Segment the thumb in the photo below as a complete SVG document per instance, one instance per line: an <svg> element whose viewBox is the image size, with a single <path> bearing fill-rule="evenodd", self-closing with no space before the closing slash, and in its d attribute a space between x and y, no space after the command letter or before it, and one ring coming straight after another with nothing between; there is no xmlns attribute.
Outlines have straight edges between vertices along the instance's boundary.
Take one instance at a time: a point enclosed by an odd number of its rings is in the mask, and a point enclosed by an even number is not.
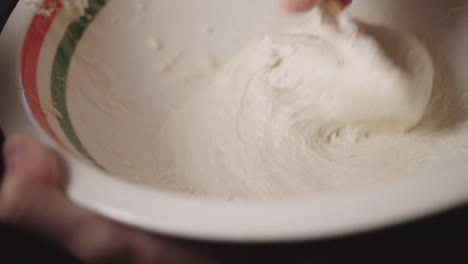
<svg viewBox="0 0 468 264"><path fill-rule="evenodd" d="M0 190L0 220L15 225L30 227L31 215L40 211L47 213L49 207L41 201L47 201L49 195L60 196L63 185L63 180L60 176L60 172L59 163L55 154L52 150L45 147L35 138L25 135L17 135L12 137L6 142L3 153L5 158L5 173Z"/></svg>
<svg viewBox="0 0 468 264"><path fill-rule="evenodd" d="M89 262L93 262L109 252L119 249L123 252L126 245L117 233L118 229L110 222L96 216L85 210L74 205L65 196L58 159L54 152L40 143L37 139L26 135L18 135L10 138L6 143L4 149L6 171L0 187L0 221L12 225L27 229L55 242L64 247L81 259Z"/></svg>
<svg viewBox="0 0 468 264"><path fill-rule="evenodd" d="M0 190L0 221L32 231L63 246L82 259L88 260L102 251L109 251L103 248L110 244L116 247L115 243L109 243L116 238L114 225L73 204L64 194L63 181L58 159L54 152L40 143L37 139L26 135L18 135L10 138L5 144L4 153L6 170Z"/></svg>

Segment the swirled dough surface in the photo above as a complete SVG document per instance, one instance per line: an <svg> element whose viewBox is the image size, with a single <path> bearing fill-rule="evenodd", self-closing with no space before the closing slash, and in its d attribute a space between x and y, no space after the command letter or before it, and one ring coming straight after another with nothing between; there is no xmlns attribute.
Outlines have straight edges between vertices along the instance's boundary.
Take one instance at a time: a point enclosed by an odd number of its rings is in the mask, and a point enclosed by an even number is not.
<svg viewBox="0 0 468 264"><path fill-rule="evenodd" d="M433 64L424 46L415 38L388 29L370 26L358 26L344 15L337 24L317 11L318 15L308 23L281 33L265 36L262 40L247 47L230 61L218 74L211 85L201 90L186 104L170 116L157 134L158 149L155 155L158 180L163 180L170 189L206 196L241 198L262 198L309 194L370 183L383 178L409 171L425 157L427 146L411 131L423 118L431 96L434 74Z"/></svg>

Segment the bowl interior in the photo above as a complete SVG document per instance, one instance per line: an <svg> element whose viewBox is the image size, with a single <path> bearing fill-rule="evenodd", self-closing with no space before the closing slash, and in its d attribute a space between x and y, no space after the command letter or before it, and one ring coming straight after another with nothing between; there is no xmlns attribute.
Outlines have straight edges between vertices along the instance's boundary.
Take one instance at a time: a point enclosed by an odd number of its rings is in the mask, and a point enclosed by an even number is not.
<svg viewBox="0 0 468 264"><path fill-rule="evenodd" d="M153 154L150 150L157 148L151 140L154 128L163 121L161 114L178 106L189 94L206 85L215 70L246 44L268 32L276 32L279 28L304 21L305 16L290 16L280 11L273 0L248 1L210 0L185 1L181 0L136 1L118 0L90 0L90 6L84 14L77 10L63 8L58 0L45 0L44 7L52 13L35 15L26 35L21 58L21 77L28 110L42 129L67 152L76 158L71 159L72 168L79 166L74 164L84 162L101 169L114 177L133 182L143 182L165 190L165 185L152 179ZM190 208L183 212L166 212L165 218L138 205L143 200L154 199L152 191L142 194L126 185L113 186L116 192L104 193L90 184L78 182L73 195L90 206L93 199L101 201L93 207L121 221L122 212L127 212L125 221L145 227L184 235L189 234L220 239L228 237L237 239L252 238L259 240L272 238L315 237L347 230L385 224L452 204L468 193L467 180L463 175L468 169L468 137L461 132L446 139L435 157L413 177L398 179L404 187L391 189L384 185L373 190L358 190L359 197L350 198L350 193L304 201L291 204L260 205L254 202L247 204L210 203L206 201L177 200L181 197L157 198L172 207ZM356 0L351 9L354 15L363 21L381 24L412 32L424 39L438 63L444 76L440 86L447 91L447 96L464 105L468 105L468 99L465 95L468 90L468 53L464 52L468 44L468 10L464 0L384 0L380 1ZM228 219L248 213L251 218L240 220L234 229ZM129 195L129 200L124 202L114 198L122 194ZM187 217L194 217L191 226L185 224ZM221 212L217 215L197 213L213 211ZM274 218L278 221L274 224L263 220ZM292 221L296 222L288 228L280 229ZM137 194L134 202L130 202L132 194ZM96 177L95 186L103 182ZM463 119L457 125L464 126Z"/></svg>
<svg viewBox="0 0 468 264"><path fill-rule="evenodd" d="M289 16L279 10L273 1L226 1L200 0L187 2L182 0L164 0L129 3L123 0L92 0L84 13L76 10L61 7L60 1L46 0L43 9L54 11L49 15L40 14L35 17L27 35L23 52L22 70L23 82L30 109L45 131L71 153L117 177L162 188L165 184L152 174L155 155L153 151L158 148L153 139L155 131L162 123L167 113L174 109L199 88L207 84L217 68L244 45L268 32L276 32L279 28L303 22L308 16ZM466 14L463 1L370 1L362 0L355 3L352 8L354 15L364 21L382 24L418 34L428 44L440 67L444 69L444 83L440 84L459 104L468 84L466 78L468 30Z"/></svg>

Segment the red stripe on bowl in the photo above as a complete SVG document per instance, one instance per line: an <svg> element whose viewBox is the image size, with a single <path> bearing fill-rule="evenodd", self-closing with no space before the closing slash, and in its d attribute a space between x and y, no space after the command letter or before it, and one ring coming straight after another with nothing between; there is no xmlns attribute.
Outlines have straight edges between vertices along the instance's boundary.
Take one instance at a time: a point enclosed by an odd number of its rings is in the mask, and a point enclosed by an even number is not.
<svg viewBox="0 0 468 264"><path fill-rule="evenodd" d="M32 113L39 124L56 142L65 147L63 143L59 138L50 125L46 117L44 110L41 105L38 92L37 75L37 70L39 58L43 43L52 23L56 17L58 12L62 7L60 0L45 0L42 6L46 8L54 7L54 10L50 16L36 15L33 19L30 25L24 41L21 57L21 76L25 97Z"/></svg>

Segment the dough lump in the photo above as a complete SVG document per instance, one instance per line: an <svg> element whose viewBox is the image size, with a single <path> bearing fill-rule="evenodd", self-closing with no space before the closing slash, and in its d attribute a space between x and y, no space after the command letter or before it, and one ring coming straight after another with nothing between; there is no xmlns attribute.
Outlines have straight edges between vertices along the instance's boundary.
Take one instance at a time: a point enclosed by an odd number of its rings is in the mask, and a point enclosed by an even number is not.
<svg viewBox="0 0 468 264"><path fill-rule="evenodd" d="M424 147L417 146L410 134L422 119L431 97L434 74L432 61L424 45L414 37L388 29L372 26L357 25L344 14L336 24L318 10L311 21L300 27L291 28L282 33L265 36L261 41L249 46L232 59L219 73L210 86L198 92L194 98L171 116L158 133L157 168L160 176L171 189L200 195L233 198L262 198L309 194L365 184L389 175L398 174L414 165L411 161L423 156Z"/></svg>

